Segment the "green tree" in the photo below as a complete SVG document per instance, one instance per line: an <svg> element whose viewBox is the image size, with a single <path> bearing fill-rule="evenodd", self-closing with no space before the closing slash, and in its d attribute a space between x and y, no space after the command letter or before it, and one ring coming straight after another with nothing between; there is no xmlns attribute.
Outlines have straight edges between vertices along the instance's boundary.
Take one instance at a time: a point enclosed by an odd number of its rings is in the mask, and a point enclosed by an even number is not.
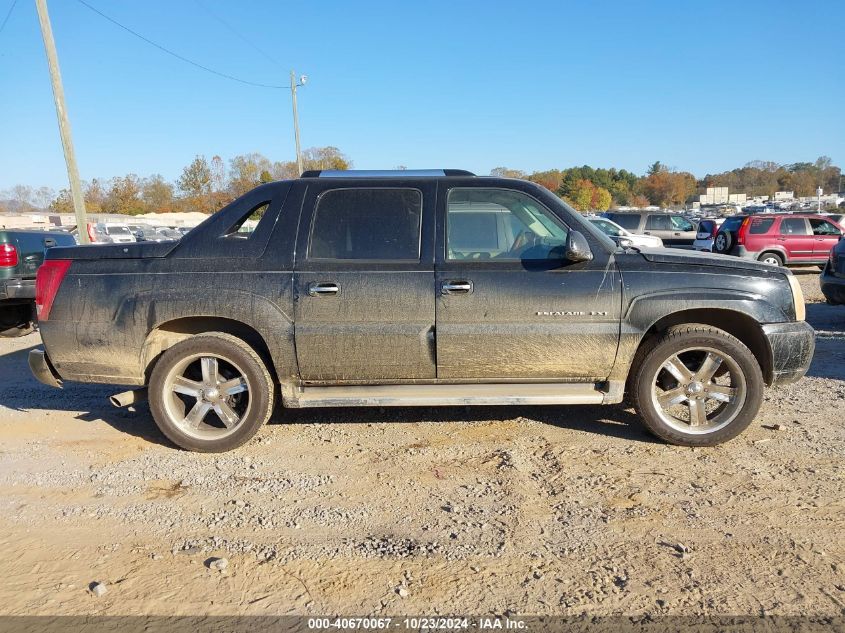
<svg viewBox="0 0 845 633"><path fill-rule="evenodd" d="M174 188L172 184L168 182L159 174L155 174L144 180L141 195L146 212L153 212L157 213L170 212L174 210Z"/></svg>
<svg viewBox="0 0 845 633"><path fill-rule="evenodd" d="M125 176L113 178L104 202L102 210L107 213L117 213L134 215L139 214L144 212L144 206L141 196L141 182L137 175L133 174L129 174Z"/></svg>
<svg viewBox="0 0 845 633"><path fill-rule="evenodd" d="M612 196L609 191L601 187L596 187L591 204L593 210L601 211L605 211L610 208L612 201Z"/></svg>
<svg viewBox="0 0 845 633"><path fill-rule="evenodd" d="M70 190L65 188L60 190L53 200L49 204L48 208L52 213L69 214L74 212L74 209Z"/></svg>
<svg viewBox="0 0 845 633"><path fill-rule="evenodd" d="M189 165L185 167L177 183L179 189L186 197L197 199L205 197L211 191L212 173L208 162L204 156L197 155Z"/></svg>
<svg viewBox="0 0 845 633"><path fill-rule="evenodd" d="M496 167L490 171L490 175L496 177L505 178L526 179L527 175L524 171L516 169L512 169L505 167Z"/></svg>
<svg viewBox="0 0 845 633"><path fill-rule="evenodd" d="M696 180L692 174L685 172L674 172L667 170L662 170L651 174L642 181L640 185L643 193L652 204L665 207L670 206L679 206L684 204L690 196L694 195L696 188Z"/></svg>
<svg viewBox="0 0 845 633"><path fill-rule="evenodd" d="M266 157L259 153L243 154L230 159L229 180L228 188L231 195L236 198L246 193L261 183L261 174L266 171L270 174L274 166Z"/></svg>

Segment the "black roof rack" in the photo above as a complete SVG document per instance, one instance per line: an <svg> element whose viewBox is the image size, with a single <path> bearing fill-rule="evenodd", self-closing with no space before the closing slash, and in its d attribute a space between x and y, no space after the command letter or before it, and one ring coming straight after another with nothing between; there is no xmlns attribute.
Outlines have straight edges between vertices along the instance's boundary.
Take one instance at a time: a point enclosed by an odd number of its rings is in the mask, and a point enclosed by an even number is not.
<svg viewBox="0 0 845 633"><path fill-rule="evenodd" d="M407 178L430 177L475 177L475 174L469 171L456 169L430 169L414 170L305 170L299 178Z"/></svg>

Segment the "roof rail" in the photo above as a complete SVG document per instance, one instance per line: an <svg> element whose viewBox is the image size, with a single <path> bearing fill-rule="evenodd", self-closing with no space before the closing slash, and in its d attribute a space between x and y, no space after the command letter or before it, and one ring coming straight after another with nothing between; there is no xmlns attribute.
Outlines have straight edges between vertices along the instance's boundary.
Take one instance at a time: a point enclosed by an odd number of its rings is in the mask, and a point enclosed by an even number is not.
<svg viewBox="0 0 845 633"><path fill-rule="evenodd" d="M418 170L305 170L299 178L407 178L430 177L476 177L473 173L465 170L449 169L422 169Z"/></svg>

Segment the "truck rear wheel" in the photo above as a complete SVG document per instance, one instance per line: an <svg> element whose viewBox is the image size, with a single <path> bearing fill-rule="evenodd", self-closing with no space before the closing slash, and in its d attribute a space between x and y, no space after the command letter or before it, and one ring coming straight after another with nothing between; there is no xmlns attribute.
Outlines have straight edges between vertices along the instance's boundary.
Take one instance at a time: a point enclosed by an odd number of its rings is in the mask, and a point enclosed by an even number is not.
<svg viewBox="0 0 845 633"><path fill-rule="evenodd" d="M749 425L761 407L764 382L759 364L751 351L740 340L720 329L700 323L671 327L644 355L635 372L631 385L634 405L648 430L665 441L681 446L712 446L736 437Z"/></svg>
<svg viewBox="0 0 845 633"><path fill-rule="evenodd" d="M242 339L223 333L209 333L195 336L176 344L165 352L157 362L151 376L148 392L152 414L162 433L175 444L184 449L201 452L223 452L243 445L267 422L273 410L274 388L272 377L258 354Z"/></svg>

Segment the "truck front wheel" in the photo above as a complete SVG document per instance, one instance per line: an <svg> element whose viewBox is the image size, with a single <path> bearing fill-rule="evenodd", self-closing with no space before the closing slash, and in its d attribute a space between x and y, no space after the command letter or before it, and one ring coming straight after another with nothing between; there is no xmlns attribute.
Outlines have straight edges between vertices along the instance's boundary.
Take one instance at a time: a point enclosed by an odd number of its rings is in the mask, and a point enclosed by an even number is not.
<svg viewBox="0 0 845 633"><path fill-rule="evenodd" d="M151 376L148 391L152 414L162 433L175 444L184 449L201 452L223 452L240 446L249 440L269 418L273 410L274 388L272 377L258 354L242 339L223 333L209 333L191 337L169 348L157 362Z"/></svg>
<svg viewBox="0 0 845 633"><path fill-rule="evenodd" d="M726 441L740 434L751 422L761 406L764 382L759 364L751 351L739 340L721 329L703 324L688 324L670 328L643 356L634 373L631 389L635 408L649 431L665 441L682 446L712 446Z"/></svg>

